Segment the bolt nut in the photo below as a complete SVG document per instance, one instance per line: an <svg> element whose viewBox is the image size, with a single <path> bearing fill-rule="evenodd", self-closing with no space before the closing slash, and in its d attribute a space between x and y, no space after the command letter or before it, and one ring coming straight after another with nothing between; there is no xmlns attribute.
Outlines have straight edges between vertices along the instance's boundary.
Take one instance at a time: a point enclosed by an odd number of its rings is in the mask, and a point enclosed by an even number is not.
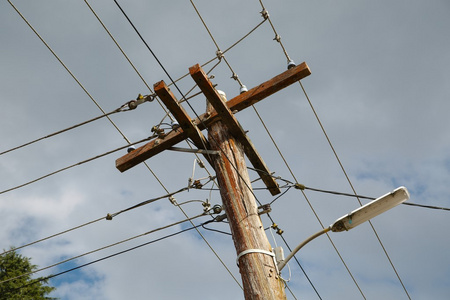
<svg viewBox="0 0 450 300"><path fill-rule="evenodd" d="M131 110L136 109L138 105L136 100L131 100L128 104L129 109Z"/></svg>

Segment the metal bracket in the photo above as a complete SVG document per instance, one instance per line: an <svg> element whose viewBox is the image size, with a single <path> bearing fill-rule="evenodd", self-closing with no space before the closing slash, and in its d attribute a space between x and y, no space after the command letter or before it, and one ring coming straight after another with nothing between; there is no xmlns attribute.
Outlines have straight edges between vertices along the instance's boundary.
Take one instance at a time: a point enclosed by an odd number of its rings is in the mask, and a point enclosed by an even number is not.
<svg viewBox="0 0 450 300"><path fill-rule="evenodd" d="M173 147L169 147L168 150L176 151L181 152L193 153L208 154L213 155L217 155L221 152L220 151L214 150L196 149L191 149L185 148L175 147L171 146Z"/></svg>

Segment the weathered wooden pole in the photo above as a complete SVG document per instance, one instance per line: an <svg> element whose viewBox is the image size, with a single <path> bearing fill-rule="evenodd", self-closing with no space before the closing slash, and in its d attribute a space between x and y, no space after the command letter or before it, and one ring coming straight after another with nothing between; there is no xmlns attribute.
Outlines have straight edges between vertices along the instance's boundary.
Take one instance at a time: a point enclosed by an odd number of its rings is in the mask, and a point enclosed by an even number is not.
<svg viewBox="0 0 450 300"><path fill-rule="evenodd" d="M284 284L278 275L271 247L266 235L260 218L258 214L258 209L252 189L245 161L244 151L241 142L232 135L232 131L219 119L210 126L208 132L208 138L212 150L220 150L220 155L212 157L224 208L229 222L237 254L237 260L243 283L245 299L286 299ZM211 105L207 105L207 113L212 114L214 109Z"/></svg>

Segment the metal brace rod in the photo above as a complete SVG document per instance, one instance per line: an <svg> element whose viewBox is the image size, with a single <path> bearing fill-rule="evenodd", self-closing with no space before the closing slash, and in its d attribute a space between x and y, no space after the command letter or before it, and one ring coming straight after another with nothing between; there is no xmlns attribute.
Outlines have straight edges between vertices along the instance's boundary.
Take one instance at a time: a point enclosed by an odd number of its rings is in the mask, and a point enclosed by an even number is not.
<svg viewBox="0 0 450 300"><path fill-rule="evenodd" d="M172 147L174 146L168 148L168 150L169 150L181 152L194 153L207 154L214 155L218 155L220 152L216 150L195 149L191 149L178 147Z"/></svg>

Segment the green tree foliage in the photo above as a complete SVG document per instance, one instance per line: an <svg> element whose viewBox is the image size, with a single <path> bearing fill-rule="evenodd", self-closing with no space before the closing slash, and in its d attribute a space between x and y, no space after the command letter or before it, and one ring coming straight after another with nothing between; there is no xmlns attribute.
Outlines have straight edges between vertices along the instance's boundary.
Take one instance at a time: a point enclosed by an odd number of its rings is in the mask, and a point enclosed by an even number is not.
<svg viewBox="0 0 450 300"><path fill-rule="evenodd" d="M43 278L32 279L30 274L0 284L0 300L27 300L56 299L45 296L55 289L54 287L47 286L47 280L39 281ZM19 254L14 251L11 251L3 255L0 255L0 281L4 281L8 279L32 272L37 269L36 265L31 264L30 259Z"/></svg>

